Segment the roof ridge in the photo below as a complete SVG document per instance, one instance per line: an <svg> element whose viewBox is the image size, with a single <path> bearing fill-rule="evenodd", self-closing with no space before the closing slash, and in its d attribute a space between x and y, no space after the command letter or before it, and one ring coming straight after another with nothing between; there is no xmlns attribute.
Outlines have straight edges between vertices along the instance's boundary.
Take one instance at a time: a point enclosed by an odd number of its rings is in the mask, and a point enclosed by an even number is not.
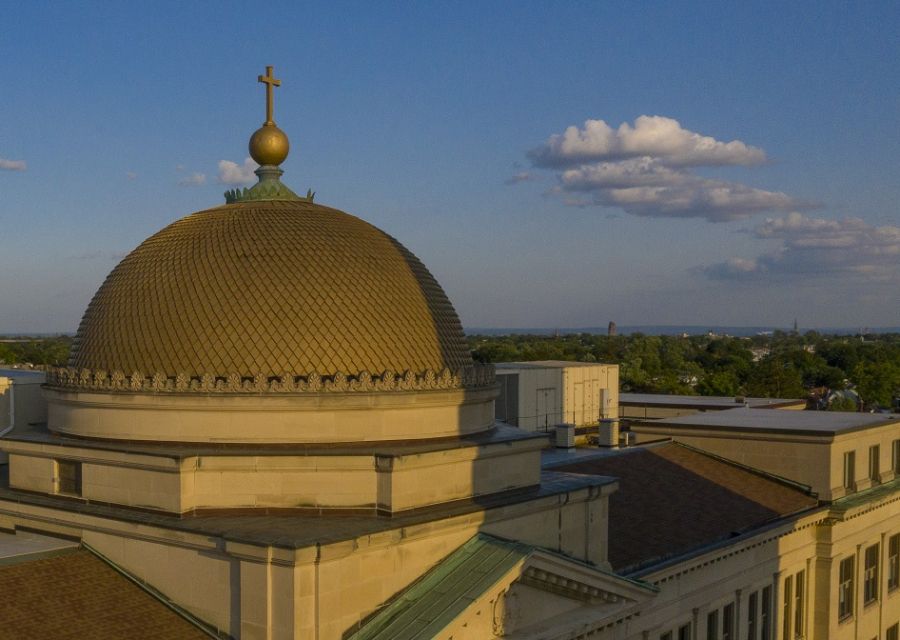
<svg viewBox="0 0 900 640"><path fill-rule="evenodd" d="M672 444L686 449L707 457L772 481L785 486L802 492L811 497L818 499L818 494L812 491L811 486L799 482L755 467L750 466L691 445L672 439Z"/></svg>
<svg viewBox="0 0 900 640"><path fill-rule="evenodd" d="M422 575L397 593L383 606L361 621L358 628L350 634L348 640L375 640L381 638L407 638L418 637L409 635L413 624L419 631L440 622L439 618L452 611L459 599L441 603L441 598L445 595L442 591L429 588L428 584L449 578L468 562L474 562L478 567L490 560L490 571L473 572L469 571L464 575L472 581L472 587L487 588L483 583L499 577L492 574L498 570L504 573L514 564L527 556L536 549L531 545L498 538L478 531L464 543L448 554ZM409 612L425 608L421 613L430 612L435 616L431 619L424 619L418 614L411 617ZM425 597L418 597L417 590L427 589L427 595L436 602L428 604ZM487 557L479 557L478 552L484 547L490 547ZM458 586L460 580L454 579L453 586Z"/></svg>
<svg viewBox="0 0 900 640"><path fill-rule="evenodd" d="M149 595L209 636L218 640L232 640L232 636L212 625L195 616L177 604L160 591L120 566L109 558L87 543L82 541L80 546Z"/></svg>

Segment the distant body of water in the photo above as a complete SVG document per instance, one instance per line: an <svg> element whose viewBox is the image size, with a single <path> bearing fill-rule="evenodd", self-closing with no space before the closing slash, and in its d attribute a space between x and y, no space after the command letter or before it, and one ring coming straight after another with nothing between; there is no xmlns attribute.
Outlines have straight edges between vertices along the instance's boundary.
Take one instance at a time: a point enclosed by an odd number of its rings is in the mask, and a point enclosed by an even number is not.
<svg viewBox="0 0 900 640"><path fill-rule="evenodd" d="M704 335L708 333L723 334L742 337L774 332L778 330L786 332L792 331L792 327L756 326L682 325L617 325L617 332L620 336L635 333L642 333L648 335ZM585 333L592 334L606 334L608 329L606 325L601 327L521 327L517 328L499 327L464 327L466 335L509 335L513 334L544 335ZM900 333L900 327L850 327L806 328L802 327L797 328L801 334L811 330L830 335L847 335L887 333ZM25 332L0 332L0 342L16 342L26 338L49 338L67 335L74 336L75 332L65 333L47 333Z"/></svg>
<svg viewBox="0 0 900 640"><path fill-rule="evenodd" d="M635 333L642 333L648 335L704 335L711 332L719 335L726 334L732 336L743 337L774 332L778 330L786 332L791 331L793 327L753 326L746 327L709 325L617 325L617 332L620 336ZM469 335L506 335L517 334L544 335L584 333L593 334L607 334L607 326L600 327L566 328L502 328L468 327L464 331ZM900 333L900 327L833 327L809 329L801 326L797 329L801 334L813 330L823 334L838 335L854 335L862 333Z"/></svg>

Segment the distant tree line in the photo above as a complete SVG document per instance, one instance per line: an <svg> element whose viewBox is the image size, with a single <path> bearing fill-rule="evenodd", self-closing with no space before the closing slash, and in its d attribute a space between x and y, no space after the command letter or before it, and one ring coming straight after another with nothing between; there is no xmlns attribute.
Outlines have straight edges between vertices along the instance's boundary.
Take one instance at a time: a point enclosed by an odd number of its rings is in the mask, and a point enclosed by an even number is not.
<svg viewBox="0 0 900 640"><path fill-rule="evenodd" d="M636 334L615 336L589 334L484 336L471 334L468 338L474 359L479 362L558 360L619 364L622 391L692 395L777 397L782 398L831 398L827 404L833 410L877 409L896 408L900 393L900 334L840 336L823 335L813 331L801 334L777 332L748 338L710 335L680 337ZM66 366L72 342L70 335L44 338L24 338L0 342L0 365ZM828 393L852 390L852 395ZM852 399L859 396L862 406Z"/></svg>
<svg viewBox="0 0 900 640"><path fill-rule="evenodd" d="M636 334L616 336L585 334L545 335L468 336L474 358L480 362L559 360L619 364L622 391L667 394L796 398L834 398L826 403L833 410L882 409L895 407L900 393L900 334L841 336L823 335L813 331L802 334L777 332L748 338L712 335L679 337ZM851 399L856 396L860 397L862 406ZM832 394L852 389L852 394Z"/></svg>
<svg viewBox="0 0 900 640"><path fill-rule="evenodd" d="M38 367L51 366L63 366L67 363L72 340L71 336L64 336L41 338L24 336L20 338L5 338L0 341L0 365L33 365Z"/></svg>

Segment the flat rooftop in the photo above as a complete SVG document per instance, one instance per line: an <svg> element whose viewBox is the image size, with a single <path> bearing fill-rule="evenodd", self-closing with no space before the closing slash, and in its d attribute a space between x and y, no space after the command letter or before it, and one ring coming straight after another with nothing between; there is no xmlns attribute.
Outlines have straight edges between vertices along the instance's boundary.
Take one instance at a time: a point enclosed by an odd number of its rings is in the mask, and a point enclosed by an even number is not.
<svg viewBox="0 0 900 640"><path fill-rule="evenodd" d="M728 410L655 420L644 423L649 427L660 426L675 428L696 428L716 430L769 433L790 433L806 435L820 435L831 436L900 422L900 414L877 414L846 412L808 411L774 411L756 408L735 408ZM632 428L639 427L642 422L632 423Z"/></svg>
<svg viewBox="0 0 900 640"><path fill-rule="evenodd" d="M634 393L619 393L619 404L627 406L649 406L673 408L724 409L739 407L745 404L753 408L774 408L789 406L805 405L806 399L765 398L747 397L738 400L733 396L698 396Z"/></svg>
<svg viewBox="0 0 900 640"><path fill-rule="evenodd" d="M45 378L45 372L37 370L28 369L6 368L0 368L0 377L4 377L12 379L38 383L43 382Z"/></svg>
<svg viewBox="0 0 900 640"><path fill-rule="evenodd" d="M595 362L591 363L587 362L552 360L546 360L544 361L512 362L495 363L495 369L559 369L579 367L587 367L608 366L607 363Z"/></svg>
<svg viewBox="0 0 900 640"><path fill-rule="evenodd" d="M79 543L66 539L49 536L27 531L19 531L14 533L0 532L0 566L6 566L22 562L51 557L68 550L74 550L79 547Z"/></svg>

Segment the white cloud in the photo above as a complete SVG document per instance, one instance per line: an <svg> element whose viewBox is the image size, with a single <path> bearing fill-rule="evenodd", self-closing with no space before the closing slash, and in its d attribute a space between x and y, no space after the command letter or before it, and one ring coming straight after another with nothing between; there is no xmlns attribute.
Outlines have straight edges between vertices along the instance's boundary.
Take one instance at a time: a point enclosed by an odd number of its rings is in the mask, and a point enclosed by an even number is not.
<svg viewBox="0 0 900 640"><path fill-rule="evenodd" d="M563 134L554 134L541 146L531 151L529 156L535 166L551 168L570 167L589 162L614 161L645 156L654 158L672 166L754 165L764 162L766 158L764 151L740 141L723 142L682 128L678 121L668 117L642 115L635 120L634 127L624 122L615 131L604 120L587 120L582 129L570 125Z"/></svg>
<svg viewBox="0 0 900 640"><path fill-rule="evenodd" d="M673 186L684 183L691 178L691 174L664 166L654 158L643 157L616 162L604 162L583 165L579 167L563 171L559 178L564 189L575 191L593 191L597 189L631 188L645 186Z"/></svg>
<svg viewBox="0 0 900 640"><path fill-rule="evenodd" d="M178 185L191 187L192 186L200 186L206 184L206 175L201 173L193 173L178 181Z"/></svg>
<svg viewBox="0 0 900 640"><path fill-rule="evenodd" d="M0 157L0 170L17 171L25 171L27 168L27 163L23 160L11 160Z"/></svg>
<svg viewBox="0 0 900 640"><path fill-rule="evenodd" d="M246 157L242 165L226 160L220 160L218 164L218 182L230 185L245 185L254 183L256 180L255 170L260 166L249 157Z"/></svg>
<svg viewBox="0 0 900 640"><path fill-rule="evenodd" d="M835 220L810 217L795 211L781 218L769 218L753 230L754 236L761 240L778 240L781 244L777 249L750 260L733 258L728 261L698 268L701 273L716 279L745 279L802 276L809 279L820 276L850 278L857 277L869 284L900 284L900 226L873 226L858 217Z"/></svg>
<svg viewBox="0 0 900 640"><path fill-rule="evenodd" d="M581 207L589 205L618 208L633 215L656 217L701 217L713 222L731 221L766 212L785 212L812 207L782 192L754 188L743 184L699 176L691 171L692 167L759 164L767 160L764 151L740 141L723 142L682 128L678 121L668 117L643 115L637 118L633 126L625 122L615 130L601 120L588 120L582 129L572 126L563 133L551 136L546 143L528 154L534 167L556 170L559 184L551 193L578 192L589 196L563 196L563 203Z"/></svg>
<svg viewBox="0 0 900 640"><path fill-rule="evenodd" d="M732 182L703 178L684 170L671 167L654 158L642 157L613 162L603 162L583 165L577 168L565 170L559 176L561 190L591 193L595 205L620 208L628 213L641 216L670 217L701 217L713 222L730 221L769 211L788 211L805 205L784 193L763 190Z"/></svg>

